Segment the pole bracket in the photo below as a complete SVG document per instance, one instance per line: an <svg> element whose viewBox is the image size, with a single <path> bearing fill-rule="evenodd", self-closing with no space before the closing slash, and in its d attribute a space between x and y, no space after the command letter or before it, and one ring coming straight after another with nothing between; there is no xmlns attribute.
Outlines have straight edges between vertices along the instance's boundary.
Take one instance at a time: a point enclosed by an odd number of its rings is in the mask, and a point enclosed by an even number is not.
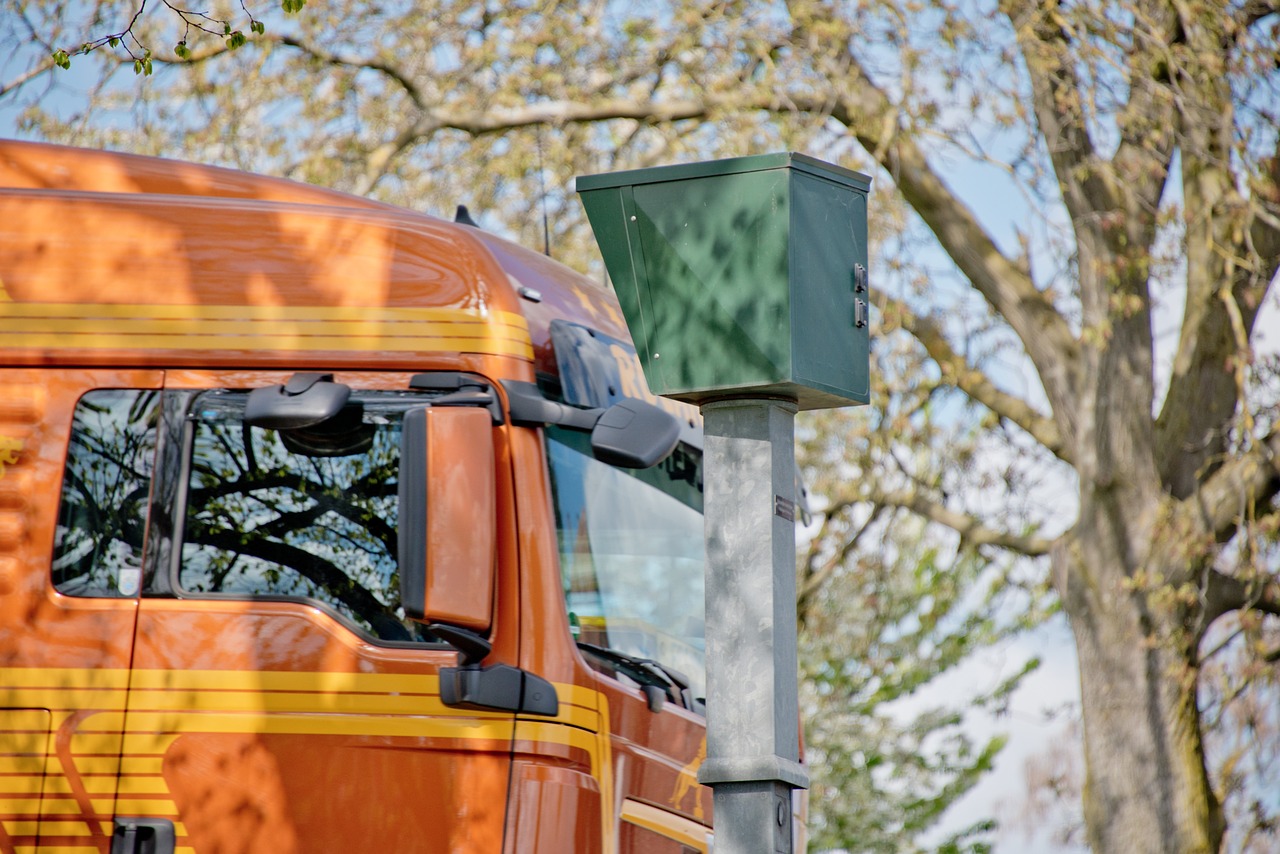
<svg viewBox="0 0 1280 854"><path fill-rule="evenodd" d="M765 755L750 757L728 758L708 758L700 767L697 775L699 783L707 785L761 781L779 781L794 788L805 789L809 788L810 779L805 767L798 762L775 755Z"/></svg>

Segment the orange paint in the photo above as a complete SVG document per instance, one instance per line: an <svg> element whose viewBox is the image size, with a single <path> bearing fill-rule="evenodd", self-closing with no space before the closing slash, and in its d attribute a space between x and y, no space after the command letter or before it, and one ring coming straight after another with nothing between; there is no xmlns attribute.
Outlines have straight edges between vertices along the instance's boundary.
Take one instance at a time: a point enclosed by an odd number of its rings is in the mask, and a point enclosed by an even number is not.
<svg viewBox="0 0 1280 854"><path fill-rule="evenodd" d="M485 663L519 667L554 684L560 704L555 717L453 707L440 699L441 670L459 663L451 648L384 637L300 586L296 595L249 595L181 588L195 564L211 579L242 573L250 560L189 519L212 519L255 501L283 518L319 511L278 501L269 484L242 494L231 488L253 463L270 474L271 431L262 427L240 474L198 460L184 441L241 442L251 428L222 430L225 402L310 372L330 374L363 402L368 424L393 424L402 408L428 402L409 389L413 376L462 374L482 379L505 407L501 381L533 382L556 371L548 324L563 319L629 341L616 301L601 287L542 256L482 232L321 188L172 161L0 140L0 851L108 850L121 818L169 824L179 852L412 850L485 852L642 851L697 842L710 821L710 793L692 780L706 747L703 719L671 703L655 714L636 686L588 667L569 632L543 432L472 408L456 442L476 442L493 461L476 506L491 507L489 549L453 551L473 526L454 522L434 557L480 553L493 563L491 588L462 600L492 646ZM345 503L358 484L380 501L395 493L394 477L332 457L314 456L299 477L327 515L320 527L363 538L343 556L393 548L395 516ZM327 541L276 544L306 552L313 586L335 565ZM631 353L617 357L625 395L652 400ZM474 486L475 469L453 472L432 503ZM355 614L385 605L338 589L333 599ZM112 442L130 448L127 461L93 456ZM383 565L372 561L359 582L375 589ZM350 478L341 489L323 478L340 469ZM541 302L521 298L517 285L539 291ZM475 581L443 573L450 586Z"/></svg>

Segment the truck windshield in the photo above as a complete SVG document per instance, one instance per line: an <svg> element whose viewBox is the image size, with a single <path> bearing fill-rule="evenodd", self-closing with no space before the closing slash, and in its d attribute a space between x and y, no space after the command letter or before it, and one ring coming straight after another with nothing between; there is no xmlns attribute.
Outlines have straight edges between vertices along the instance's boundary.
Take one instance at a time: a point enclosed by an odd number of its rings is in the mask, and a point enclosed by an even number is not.
<svg viewBox="0 0 1280 854"><path fill-rule="evenodd" d="M548 427L547 447L555 506L562 579L571 628L579 642L603 647L631 656L650 659L687 676L694 697L705 697L704 572L705 552L702 509L701 453L682 444L666 461L649 470L625 470L603 464L591 456L587 434Z"/></svg>

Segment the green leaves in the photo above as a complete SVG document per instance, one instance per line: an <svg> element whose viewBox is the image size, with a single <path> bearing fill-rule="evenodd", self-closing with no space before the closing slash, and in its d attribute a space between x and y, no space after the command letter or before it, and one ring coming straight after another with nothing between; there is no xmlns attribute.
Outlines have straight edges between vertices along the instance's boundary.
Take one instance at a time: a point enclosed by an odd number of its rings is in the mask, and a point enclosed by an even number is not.
<svg viewBox="0 0 1280 854"><path fill-rule="evenodd" d="M165 3L178 18L182 27L181 37L174 44L173 53L179 61L195 62L191 41L206 36L215 38L221 36L227 49L234 51L247 43L248 37L244 30L236 28L231 20L213 17L203 12L184 10ZM77 53L86 55L104 46L121 51L126 55L117 61L132 61L135 75L150 76L154 68L151 50L142 43L133 29L139 18L136 14L124 30L105 36L99 36L71 50L58 49L51 51L50 56L54 65L65 70L70 67L70 56ZM241 9L248 17L248 31L256 35L265 35L266 23L258 19L242 4ZM305 6L305 0L284 0L285 11L297 12Z"/></svg>
<svg viewBox="0 0 1280 854"><path fill-rule="evenodd" d="M302 10L306 4L306 0L281 0L281 7L283 11L289 14L293 14Z"/></svg>

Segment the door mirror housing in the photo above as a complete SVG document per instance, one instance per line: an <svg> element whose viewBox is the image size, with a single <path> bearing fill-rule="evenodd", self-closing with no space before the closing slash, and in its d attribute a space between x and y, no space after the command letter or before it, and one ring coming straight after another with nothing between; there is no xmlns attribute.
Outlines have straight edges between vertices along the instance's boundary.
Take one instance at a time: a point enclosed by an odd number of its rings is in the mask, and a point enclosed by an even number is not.
<svg viewBox="0 0 1280 854"><path fill-rule="evenodd" d="M552 424L574 430L590 432L592 452L595 458L610 465L639 469L652 467L670 455L680 440L680 422L668 412L646 401L624 398L606 409L597 408L583 409L547 399L535 384L516 381L504 381L503 385L508 395L512 423L520 425Z"/></svg>
<svg viewBox="0 0 1280 854"><path fill-rule="evenodd" d="M398 554L401 601L407 616L417 621L461 627L477 632L487 632L491 623L495 577L496 527L495 457L491 415L486 409L466 407L424 407L404 413L399 482Z"/></svg>
<svg viewBox="0 0 1280 854"><path fill-rule="evenodd" d="M648 402L623 398L601 413L591 432L591 446L595 458L609 465L640 469L652 467L668 457L675 448L680 437L680 424L671 414Z"/></svg>

